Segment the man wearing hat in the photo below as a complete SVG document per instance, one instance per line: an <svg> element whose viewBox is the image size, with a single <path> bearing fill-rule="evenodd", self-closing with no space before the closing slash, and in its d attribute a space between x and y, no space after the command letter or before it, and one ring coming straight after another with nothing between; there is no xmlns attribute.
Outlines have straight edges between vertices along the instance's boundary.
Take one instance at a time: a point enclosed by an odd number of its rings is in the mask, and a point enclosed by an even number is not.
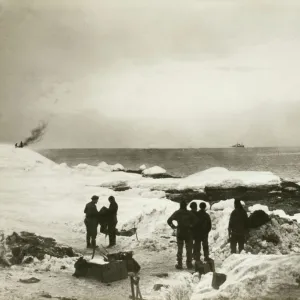
<svg viewBox="0 0 300 300"><path fill-rule="evenodd" d="M88 203L85 207L84 212L86 215L84 222L86 226L87 233L86 236L87 248L93 248L97 247L96 245L96 241L98 222L98 211L96 205L98 201L99 197L95 195L91 198L92 201Z"/></svg>

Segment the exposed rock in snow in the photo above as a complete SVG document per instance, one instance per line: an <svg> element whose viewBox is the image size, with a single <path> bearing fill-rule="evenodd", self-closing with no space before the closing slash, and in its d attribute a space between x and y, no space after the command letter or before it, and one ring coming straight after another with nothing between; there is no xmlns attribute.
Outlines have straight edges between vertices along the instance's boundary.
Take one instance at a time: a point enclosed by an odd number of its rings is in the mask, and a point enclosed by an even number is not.
<svg viewBox="0 0 300 300"><path fill-rule="evenodd" d="M270 220L270 218L268 214L263 210L255 210L249 217L249 228L256 228L260 227L265 224L269 222Z"/></svg>
<svg viewBox="0 0 300 300"><path fill-rule="evenodd" d="M14 233L6 238L6 243L12 254L12 257L10 261L13 264L18 264L22 263L24 258L28 256L35 257L40 260L44 259L45 255L50 255L54 257L62 258L66 256L71 257L76 257L77 255L71 247L59 246L54 239L35 235L35 234L22 231L20 235L14 232Z"/></svg>

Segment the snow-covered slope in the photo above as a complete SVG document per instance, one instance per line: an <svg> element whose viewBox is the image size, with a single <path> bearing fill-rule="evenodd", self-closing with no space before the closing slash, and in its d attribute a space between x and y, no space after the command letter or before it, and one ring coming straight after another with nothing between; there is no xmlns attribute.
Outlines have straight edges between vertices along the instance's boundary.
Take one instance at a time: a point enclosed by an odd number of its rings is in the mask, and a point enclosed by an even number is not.
<svg viewBox="0 0 300 300"><path fill-rule="evenodd" d="M227 281L217 290L212 289L211 285L212 279L212 273L209 273L202 277L190 300L227 299L242 299L246 300L255 299L300 299L300 288L299 284L300 278L300 255L281 256L277 255L232 255L224 262L221 269L216 271L227 275Z"/></svg>
<svg viewBox="0 0 300 300"><path fill-rule="evenodd" d="M272 173L270 172L239 171L230 171L224 168L216 167L194 174L182 179L178 187L180 189L192 188L195 189L202 189L205 187L210 187L231 188L240 186L251 187L267 185L275 185L280 184L280 178Z"/></svg>
<svg viewBox="0 0 300 300"><path fill-rule="evenodd" d="M205 186L217 184L225 187L236 184L251 185L277 184L280 178L268 172L233 172L220 168L207 170L183 179L158 179L144 178L138 174L130 174L123 172L113 172L111 167L104 163L94 167L83 164L71 169L65 164L58 165L27 148L16 149L12 146L0 145L0 228L8 232L25 230L52 237L71 246L83 249L85 245L85 232L83 208L93 194L99 195L98 209L108 205L107 196L114 195L119 205L118 228L128 229L137 226L139 241L134 238L118 237L117 250L134 250L142 267L142 282L143 294L153 296L153 284L155 280L148 273L157 269L170 273L169 281L180 290L177 283L183 280L192 293L189 273L177 273L174 269L176 258L176 238L172 235L172 231L166 223L167 218L178 208L178 204L166 199L164 191L169 188L178 189L192 188L201 189ZM222 269L228 276L228 280L219 291L211 291L209 274L202 278L192 299L238 299L237 295L245 290L244 296L250 295L250 287L258 292L259 283L263 282L272 294L272 285L292 283L294 276L297 272L296 265L299 256L242 256L228 256L227 227L230 214L233 208L233 199L213 205L210 211L214 230L210 233L211 256L220 262L227 257ZM117 183L125 184L133 188L124 192L115 192L108 188ZM275 276L276 272L287 277L280 282ZM288 235L290 228L284 227L281 232ZM98 239L98 243L106 243L102 234ZM149 299L160 299L161 294L156 294ZM112 291L106 290L107 295Z"/></svg>

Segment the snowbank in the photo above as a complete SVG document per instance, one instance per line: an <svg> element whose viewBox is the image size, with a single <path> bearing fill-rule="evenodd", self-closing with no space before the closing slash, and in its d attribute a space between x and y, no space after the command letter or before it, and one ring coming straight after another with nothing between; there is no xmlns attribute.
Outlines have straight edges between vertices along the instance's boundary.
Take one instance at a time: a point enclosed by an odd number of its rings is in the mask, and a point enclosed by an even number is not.
<svg viewBox="0 0 300 300"><path fill-rule="evenodd" d="M139 170L143 171L147 169L146 165L144 164L143 166L142 164L139 168Z"/></svg>
<svg viewBox="0 0 300 300"><path fill-rule="evenodd" d="M281 180L270 172L232 172L222 168L215 168L198 173L183 179L156 179L144 178L138 174L128 174L124 172L111 172L111 167L104 162L94 167L85 164L81 164L72 169L63 164L59 166L29 149L16 149L12 146L0 146L0 208L1 214L0 227L8 232L26 230L53 237L58 241L82 249L85 245L85 232L83 208L93 194L99 195L98 209L109 204L107 197L114 194L119 205L118 229L126 229L137 228L138 241L135 237L118 237L117 250L133 250L138 252L141 265L164 270L173 268L176 260L176 238L172 236L172 231L165 221L180 205L164 198L166 190L191 188L201 190L208 186L234 187L238 185L249 186L278 184ZM253 296L259 293L258 283L262 282L267 288L263 293L272 292L271 285L294 284L294 279L299 269L299 256L290 255L286 257L281 255L275 256L260 255L255 257L251 255L230 256L229 249L227 228L230 214L233 209L233 199L213 204L211 210L207 210L211 216L213 229L209 237L211 256L217 261L225 261L221 269L229 276L218 292L211 289L211 274L204 276L198 285L191 299L219 299L223 297L233 299L247 298L254 288ZM272 219L273 232L266 223L261 229L253 231L253 239L258 243L250 242L251 251L285 253L297 253L299 249L299 226L290 220L284 221L275 215ZM44 271L55 270L60 272L64 269L72 271L74 259L61 260L47 257L42 263L35 263L27 267L32 271L36 269ZM189 297L195 284L190 274L184 273L170 278L181 282L183 286L176 290L176 285L165 293L166 297L177 295L183 288ZM133 189L123 192L113 192L110 187L117 184L128 185ZM280 243L271 246L272 241L263 239L269 231L279 237ZM100 236L97 240L105 244L104 236ZM279 282L275 276L276 272L282 275ZM149 285L148 277L140 283ZM161 259L160 264L156 264L156 257ZM269 212L280 215L282 211ZM200 200L194 200L199 205Z"/></svg>
<svg viewBox="0 0 300 300"><path fill-rule="evenodd" d="M166 170L158 166L156 166L146 169L143 170L142 174L148 176L152 175L165 174L166 172Z"/></svg>
<svg viewBox="0 0 300 300"><path fill-rule="evenodd" d="M228 200L222 200L219 202L212 205L211 209L214 210L221 210L230 209L231 212L234 208L234 203L235 199L230 199ZM244 207L245 203L242 201L241 202L241 203Z"/></svg>
<svg viewBox="0 0 300 300"><path fill-rule="evenodd" d="M279 177L270 172L239 171L230 171L224 168L220 168L212 168L189 176L181 180L181 182L178 187L178 189L202 189L206 187L231 188L235 188L241 186L247 187L266 186L278 185L281 181Z"/></svg>
<svg viewBox="0 0 300 300"><path fill-rule="evenodd" d="M125 169L123 165L122 167L122 165L118 163L119 164L116 164L111 166L111 171L124 171Z"/></svg>
<svg viewBox="0 0 300 300"><path fill-rule="evenodd" d="M289 299L299 299L300 295L299 281L300 277L300 255L294 255L283 256L279 255L232 255L223 263L222 267L218 272L226 274L227 278L226 282L221 286L219 290L215 290L211 287L212 273L209 273L202 277L190 300L223 299Z"/></svg>

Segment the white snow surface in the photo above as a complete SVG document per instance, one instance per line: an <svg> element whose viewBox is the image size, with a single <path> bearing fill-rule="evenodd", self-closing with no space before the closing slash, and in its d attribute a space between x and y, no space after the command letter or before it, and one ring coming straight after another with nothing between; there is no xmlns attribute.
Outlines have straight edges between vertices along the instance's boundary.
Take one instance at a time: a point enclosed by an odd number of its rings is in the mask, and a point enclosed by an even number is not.
<svg viewBox="0 0 300 300"><path fill-rule="evenodd" d="M158 166L156 166L146 169L144 169L142 173L145 175L155 175L162 174L166 173L166 170Z"/></svg>
<svg viewBox="0 0 300 300"><path fill-rule="evenodd" d="M224 168L215 167L189 176L183 179L180 183L178 187L180 189L185 189L189 188L196 189L202 189L205 187L216 187L229 188L241 186L249 187L253 187L261 185L276 185L280 183L280 178L272 173L270 172L241 171L230 171Z"/></svg>
<svg viewBox="0 0 300 300"><path fill-rule="evenodd" d="M142 171L145 171L143 170L147 169L146 165L144 164L142 165L138 168Z"/></svg>
<svg viewBox="0 0 300 300"><path fill-rule="evenodd" d="M299 299L300 295L300 291L299 284L295 281L300 278L300 255L257 255L246 254L242 255L232 255L224 261L223 265L217 272L222 273L227 275L227 279L219 290L215 290L211 287L212 277L212 273L205 274L193 292L191 300L226 299L286 299L292 297L288 299Z"/></svg>
<svg viewBox="0 0 300 300"><path fill-rule="evenodd" d="M63 243L83 251L85 244L85 232L83 208L93 194L99 196L98 208L109 205L107 198L114 194L119 205L118 228L123 229L137 228L138 241L135 237L118 237L116 251L127 250L134 250L135 257L142 266L141 277L142 294L148 299L166 299L184 288L193 300L202 299L220 299L219 295L232 295L231 299L244 290L246 300L251 289L258 289L260 281L267 282L268 287L277 282L275 276L264 279L270 272L282 274L282 284L292 282L291 271L295 272L296 256L291 255L287 256L228 256L227 227L230 214L233 208L233 199L215 204L208 211L212 219L213 229L209 237L212 256L217 263L226 259L222 267L228 276L227 282L217 292L208 287L210 273L200 280L198 285L188 272L178 272L173 269L176 259L176 240L166 222L167 218L177 209L179 205L166 199L163 191L169 188L185 188L190 187L202 189L207 184L228 184L228 179L233 184L240 180L245 184L271 184L278 183L278 177L268 172L231 172L222 168L216 168L195 174L183 179L158 179L144 178L140 175L121 172L111 172L111 167L104 162L95 167L83 164L70 168L65 164L58 165L42 156L26 148L19 149L9 145L0 145L0 228L8 234L25 230L45 236L50 236ZM61 282L53 283L53 289L59 289L63 284L75 287L72 276L74 259L60 260L48 257L41 263L36 262L22 270L18 267L13 268L17 274L29 275L35 269L44 272L55 272L68 274ZM164 281L148 274L158 272L169 272L168 280L170 287L167 291L153 292L153 284ZM118 299L124 290L124 299L128 298L129 286L128 281L114 285L114 299ZM6 281L8 291L0 291L0 299L23 299L21 291L20 298L16 296L18 292ZM79 300L85 299L84 289L95 284L78 281L80 288L75 294ZM114 192L109 187L120 184L127 184L133 189L123 192ZM105 296L113 292L111 288L101 285L101 291ZM102 235L97 237L99 245L107 243ZM41 299L32 294L26 299ZM65 271L60 270L62 263L67 267ZM17 297L10 298L10 292ZM194 199L198 205L202 201ZM66 289L61 287L61 293ZM236 280L241 280L238 285ZM38 288L37 284L33 290Z"/></svg>

